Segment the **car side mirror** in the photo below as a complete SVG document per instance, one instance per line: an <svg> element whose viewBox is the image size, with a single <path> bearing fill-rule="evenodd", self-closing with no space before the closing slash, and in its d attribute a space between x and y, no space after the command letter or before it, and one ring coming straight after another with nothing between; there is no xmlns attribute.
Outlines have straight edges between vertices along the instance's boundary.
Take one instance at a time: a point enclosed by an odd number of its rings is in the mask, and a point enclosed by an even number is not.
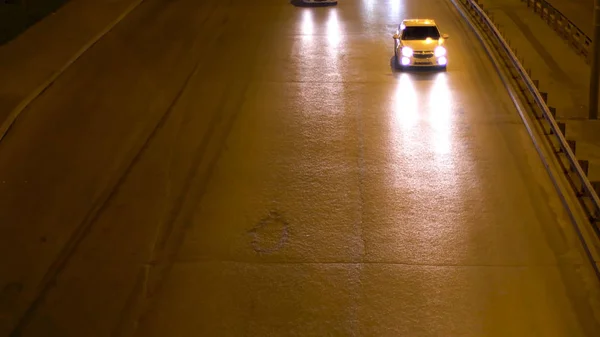
<svg viewBox="0 0 600 337"><path fill-rule="evenodd" d="M394 34L393 37L393 39L397 40L398 38L399 40L399 35L398 34Z"/></svg>
<svg viewBox="0 0 600 337"><path fill-rule="evenodd" d="M449 35L447 34L442 34L442 38L444 39L448 39L449 37Z"/></svg>

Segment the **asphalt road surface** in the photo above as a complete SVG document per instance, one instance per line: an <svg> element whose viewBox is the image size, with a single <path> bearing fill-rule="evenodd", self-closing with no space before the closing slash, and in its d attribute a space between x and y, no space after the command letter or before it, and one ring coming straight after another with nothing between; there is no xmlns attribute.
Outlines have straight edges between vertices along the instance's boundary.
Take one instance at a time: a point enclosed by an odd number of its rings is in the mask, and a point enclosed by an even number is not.
<svg viewBox="0 0 600 337"><path fill-rule="evenodd" d="M598 285L568 217L505 90L475 37L446 0L346 0L331 8L299 8L283 0L245 1L147 0L78 61L22 114L0 145L0 239L0 335L58 337L135 336L143 337L252 336L569 336L597 336L600 330ZM391 70L394 27L405 17L434 18L449 37L449 69L442 73L402 73Z"/></svg>

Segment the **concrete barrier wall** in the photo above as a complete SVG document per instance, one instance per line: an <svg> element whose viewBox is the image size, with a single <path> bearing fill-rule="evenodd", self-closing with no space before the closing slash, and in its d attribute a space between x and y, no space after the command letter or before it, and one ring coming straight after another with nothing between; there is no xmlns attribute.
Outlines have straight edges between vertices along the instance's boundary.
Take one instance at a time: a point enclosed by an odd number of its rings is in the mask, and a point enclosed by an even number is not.
<svg viewBox="0 0 600 337"><path fill-rule="evenodd" d="M579 27L577 25L573 20L562 13L549 2L545 0L520 0L526 3L528 7L536 13L564 39L568 41L573 49L584 58L588 65L591 61L592 53L591 51L592 43L590 32L586 32ZM582 17L578 17L579 21L583 19Z"/></svg>

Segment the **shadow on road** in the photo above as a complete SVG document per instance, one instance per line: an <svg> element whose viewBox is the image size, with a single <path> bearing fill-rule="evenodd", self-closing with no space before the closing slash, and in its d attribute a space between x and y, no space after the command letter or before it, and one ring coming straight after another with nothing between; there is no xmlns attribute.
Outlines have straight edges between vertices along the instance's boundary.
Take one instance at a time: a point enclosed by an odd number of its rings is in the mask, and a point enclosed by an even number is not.
<svg viewBox="0 0 600 337"><path fill-rule="evenodd" d="M328 2L324 3L305 3L301 1L303 0L290 0L290 3L295 6L298 7L328 7L337 5L337 1L336 1L333 3Z"/></svg>

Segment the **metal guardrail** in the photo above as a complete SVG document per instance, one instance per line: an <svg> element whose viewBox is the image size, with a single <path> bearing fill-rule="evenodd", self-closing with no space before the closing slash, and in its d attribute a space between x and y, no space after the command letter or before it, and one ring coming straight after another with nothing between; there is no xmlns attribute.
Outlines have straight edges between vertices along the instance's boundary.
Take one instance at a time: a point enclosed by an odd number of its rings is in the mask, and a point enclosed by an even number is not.
<svg viewBox="0 0 600 337"><path fill-rule="evenodd" d="M600 227L598 227L600 220L600 199L598 195L587 177L587 173L582 168L574 153L573 146L564 136L565 131L564 126L561 128L554 118L555 111L547 106L546 101L546 97L540 93L536 85L511 48L509 44L504 38L486 12L475 0L458 0L471 14L477 17L486 30L491 33L487 35L497 41L497 46L507 57L517 74L512 76L514 80L520 79L524 86L521 91L525 94L528 93L534 102L527 102L537 107L542 115L536 115L536 119L541 122L546 121L549 127L546 135L554 138L556 142L551 142L554 149L555 154L563 166L564 172L570 180L571 185L575 190L580 203L584 207L597 234L600 234Z"/></svg>
<svg viewBox="0 0 600 337"><path fill-rule="evenodd" d="M574 48L577 53L584 57L587 64L591 64L592 52L592 39L588 36L562 13L545 0L520 0L523 2L536 13L552 28L564 39L568 42L570 46Z"/></svg>

